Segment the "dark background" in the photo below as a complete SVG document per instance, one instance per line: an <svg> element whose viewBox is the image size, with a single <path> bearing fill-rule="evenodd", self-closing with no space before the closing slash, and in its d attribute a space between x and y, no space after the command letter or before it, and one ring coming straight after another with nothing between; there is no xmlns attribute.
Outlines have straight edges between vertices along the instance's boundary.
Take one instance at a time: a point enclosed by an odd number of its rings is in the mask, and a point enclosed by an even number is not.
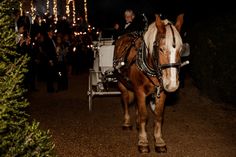
<svg viewBox="0 0 236 157"><path fill-rule="evenodd" d="M234 10L234 6L230 0L226 0L218 2L214 1L204 0L190 0L192 1L186 0L88 0L88 12L89 22L94 25L100 27L112 27L115 22L123 20L123 13L125 9L130 8L135 11L136 15L141 15L139 14L145 13L149 20L152 21L155 13L160 13L167 17L172 19L175 18L178 13L183 12L185 13L185 18L186 22L191 24L200 20L203 18L208 18L209 15L219 16L222 14L224 14L230 10Z"/></svg>

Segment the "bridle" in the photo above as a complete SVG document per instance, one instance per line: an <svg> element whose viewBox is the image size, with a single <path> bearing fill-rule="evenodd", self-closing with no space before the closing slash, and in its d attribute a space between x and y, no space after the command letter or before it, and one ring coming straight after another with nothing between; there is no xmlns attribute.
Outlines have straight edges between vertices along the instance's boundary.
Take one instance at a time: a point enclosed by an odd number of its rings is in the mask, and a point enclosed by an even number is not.
<svg viewBox="0 0 236 157"><path fill-rule="evenodd" d="M159 43L161 39L166 38L162 36L160 38L156 37L156 39L153 44L153 61L154 61L153 65L154 65L156 70L159 71L161 71L168 68L177 68L179 70L181 66L181 62L179 61L180 62L170 63L164 64L160 64L159 57L160 47ZM173 39L172 38L173 42L173 45L172 45L174 49L176 46L176 39L174 33L174 31L172 27L173 27L172 24L168 23L167 26L169 26L171 30Z"/></svg>
<svg viewBox="0 0 236 157"><path fill-rule="evenodd" d="M152 66L150 66L147 62L147 53L146 51L148 50L145 41L142 35L142 44L138 51L136 62L137 67L143 72L152 83L152 84L156 86L157 92L156 92L158 97L163 89L163 87L162 72L163 70L169 68L177 68L178 72L181 66L181 61L174 63L160 64L160 59L159 55L160 51L160 44L159 46L160 40L161 40L165 38L165 36L156 34L156 38L153 44L152 61ZM172 45L175 49L176 45L176 40L172 24L171 23L167 23L165 27L167 27L169 26L171 30L173 39L173 45ZM156 85L151 79L150 76L153 77L157 77L158 80L160 85Z"/></svg>
<svg viewBox="0 0 236 157"><path fill-rule="evenodd" d="M142 45L139 50L137 60L137 64L140 70L144 71L145 72L149 75L152 76L156 76L161 77L162 75L162 70L169 68L175 68L180 69L181 65L181 62L171 63L164 64L160 64L159 55L160 50L160 46L159 44L161 39L166 38L162 35L156 35L156 39L153 44L153 48L152 57L153 59L152 68L149 64L148 66L147 59L146 54L147 54L146 50L148 50L145 42L143 38ZM173 45L172 45L175 49L176 45L176 39L174 33L173 27L171 23L168 23L165 27L169 26L171 30L173 39Z"/></svg>

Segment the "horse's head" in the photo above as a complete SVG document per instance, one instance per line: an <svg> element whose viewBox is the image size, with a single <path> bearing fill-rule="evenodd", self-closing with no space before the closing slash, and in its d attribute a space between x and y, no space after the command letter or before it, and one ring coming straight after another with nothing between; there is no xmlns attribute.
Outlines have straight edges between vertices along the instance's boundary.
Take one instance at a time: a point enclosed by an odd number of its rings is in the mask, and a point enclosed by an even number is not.
<svg viewBox="0 0 236 157"><path fill-rule="evenodd" d="M179 33L183 22L183 14L182 14L177 17L176 24L174 25L170 22L167 20L161 20L160 16L156 14L156 21L151 25L150 25L148 30L144 37L145 40L150 42L147 42L147 46L148 50L152 55L154 59L155 69L159 72L161 76L164 89L168 92L173 92L177 90L179 86L179 69L181 65L181 55L182 41L181 37ZM148 31L150 31L149 35Z"/></svg>

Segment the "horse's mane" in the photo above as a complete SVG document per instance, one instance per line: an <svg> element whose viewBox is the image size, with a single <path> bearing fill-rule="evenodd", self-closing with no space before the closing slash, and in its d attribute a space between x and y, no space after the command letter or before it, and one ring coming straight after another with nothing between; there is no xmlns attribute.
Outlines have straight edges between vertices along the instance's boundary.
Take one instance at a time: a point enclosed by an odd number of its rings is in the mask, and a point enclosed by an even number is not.
<svg viewBox="0 0 236 157"><path fill-rule="evenodd" d="M155 22L154 22L150 24L147 30L144 35L144 40L146 44L148 52L147 50L147 52L152 53L153 51L153 43L155 42L157 33L158 33L158 30ZM166 19L161 22L163 22L165 26L169 24L171 24L174 32L176 44L176 48L178 48L182 45L182 41L181 37L179 33L172 23L172 22ZM170 27L165 27L166 29L165 37L166 39L166 45L168 46L173 45L173 36L172 31Z"/></svg>

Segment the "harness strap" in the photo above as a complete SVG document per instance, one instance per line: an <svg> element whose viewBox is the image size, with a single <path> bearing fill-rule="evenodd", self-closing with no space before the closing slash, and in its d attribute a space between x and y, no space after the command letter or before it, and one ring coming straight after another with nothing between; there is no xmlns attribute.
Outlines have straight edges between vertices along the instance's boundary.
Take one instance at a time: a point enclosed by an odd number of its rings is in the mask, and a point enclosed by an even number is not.
<svg viewBox="0 0 236 157"><path fill-rule="evenodd" d="M128 57L130 53L131 48L135 46L136 39L137 40L140 36L139 34L135 32L132 32L127 35L129 35L133 38L134 38L130 43L129 45L128 43L128 47L127 45L121 54L122 55L118 58L114 58L113 61L113 65L115 69L119 69L120 68L126 64L128 63Z"/></svg>
<svg viewBox="0 0 236 157"><path fill-rule="evenodd" d="M156 71L147 64L146 49L146 45L144 41L144 39L142 43L142 44L138 51L137 59L136 60L136 64L139 69L145 73L146 73L151 76L156 76Z"/></svg>
<svg viewBox="0 0 236 157"><path fill-rule="evenodd" d="M155 87L156 91L153 93L155 96L155 93L157 97L160 98L160 94L163 90L163 87L159 79L158 78L159 84L160 85L155 84L152 79L151 79L149 75L146 74L148 73L144 73L144 74Z"/></svg>

